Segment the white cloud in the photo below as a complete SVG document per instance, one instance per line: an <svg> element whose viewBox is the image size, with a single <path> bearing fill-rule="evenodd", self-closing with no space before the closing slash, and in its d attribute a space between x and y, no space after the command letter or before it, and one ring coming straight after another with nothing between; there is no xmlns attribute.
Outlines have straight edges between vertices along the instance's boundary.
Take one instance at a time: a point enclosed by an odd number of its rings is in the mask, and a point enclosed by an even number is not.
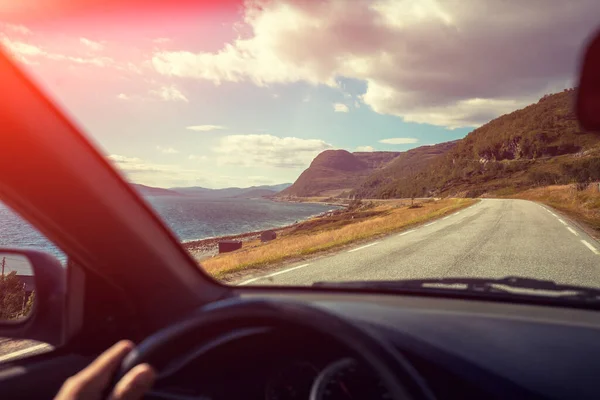
<svg viewBox="0 0 600 400"><path fill-rule="evenodd" d="M93 41L86 38L81 37L79 40L81 44L82 44L88 48L93 51L100 51L104 48L104 44L100 42Z"/></svg>
<svg viewBox="0 0 600 400"><path fill-rule="evenodd" d="M218 125L197 125L193 126L187 126L186 129L196 131L205 132L219 130L223 130L228 129L224 126Z"/></svg>
<svg viewBox="0 0 600 400"><path fill-rule="evenodd" d="M109 155L107 158L112 161L119 164L129 164L142 163L142 161L140 158L123 156L121 155Z"/></svg>
<svg viewBox="0 0 600 400"><path fill-rule="evenodd" d="M180 152L172 147L163 147L159 145L157 145L156 148L158 150L162 153L165 154L176 154Z"/></svg>
<svg viewBox="0 0 600 400"><path fill-rule="evenodd" d="M154 90L150 90L148 93L159 98L166 101L178 101L189 102L185 95L174 86L172 85L170 86L163 86L158 89Z"/></svg>
<svg viewBox="0 0 600 400"><path fill-rule="evenodd" d="M159 38L157 38L152 41L157 44L162 44L167 43L171 41L171 39L163 37Z"/></svg>
<svg viewBox="0 0 600 400"><path fill-rule="evenodd" d="M335 103L333 104L334 112L341 112L345 113L349 112L349 107L346 105L342 103Z"/></svg>
<svg viewBox="0 0 600 400"><path fill-rule="evenodd" d="M122 93L121 93L117 95L117 98L121 100L129 100L132 98L126 94Z"/></svg>
<svg viewBox="0 0 600 400"><path fill-rule="evenodd" d="M205 161L209 158L207 156L201 155L189 155L188 158L188 160L197 161Z"/></svg>
<svg viewBox="0 0 600 400"><path fill-rule="evenodd" d="M23 25L6 23L0 23L0 30L11 33L21 35L27 35L31 34L31 32L29 28Z"/></svg>
<svg viewBox="0 0 600 400"><path fill-rule="evenodd" d="M124 174L124 177L133 182L151 186L164 187L182 187L191 186L214 187L229 187L233 186L244 187L266 183L279 183L282 181L265 181L269 179L262 176L231 176L219 175L212 171L206 175L203 169L184 168L179 165L169 164L160 164L148 161L135 157L131 157L113 154L107 157L116 167L120 171Z"/></svg>
<svg viewBox="0 0 600 400"><path fill-rule="evenodd" d="M359 146L354 150L357 152L372 152L376 150L371 146Z"/></svg>
<svg viewBox="0 0 600 400"><path fill-rule="evenodd" d="M302 102L306 103L309 102L310 102L311 98L311 96L309 95L305 95L307 96L303 97Z"/></svg>
<svg viewBox="0 0 600 400"><path fill-rule="evenodd" d="M101 67L105 67L114 65L114 60L109 57L105 57L93 56L95 57L69 55L48 51L42 47L21 41L17 40L14 40L3 34L0 34L0 41L12 55L21 61L30 64L35 63L34 59L41 58L56 61L67 61L75 64L90 65Z"/></svg>
<svg viewBox="0 0 600 400"><path fill-rule="evenodd" d="M397 145L402 144L413 144L418 142L418 138L387 138L389 139L385 139L379 140L380 143L387 144Z"/></svg>
<svg viewBox="0 0 600 400"><path fill-rule="evenodd" d="M223 137L215 151L218 155L217 163L253 167L267 166L281 168L300 168L308 166L317 154L333 146L320 139L304 139L293 137L281 137L265 134L249 134L247 135L234 135Z"/></svg>
<svg viewBox="0 0 600 400"><path fill-rule="evenodd" d="M272 97L275 99L279 98L281 96L279 94L275 93L271 95L273 96Z"/></svg>
<svg viewBox="0 0 600 400"><path fill-rule="evenodd" d="M597 0L580 0L574 8L570 1L554 0L525 2L466 0L457 1L419 0L399 0L353 1L350 8L347 0L325 0L317 2L281 0L272 2L247 1L244 15L245 33L215 52L157 51L152 58L152 66L162 75L210 80L216 83L249 81L261 86L302 81L344 89L335 83L339 77L359 80L367 84L361 100L378 113L395 115L411 121L450 127L476 126L506 111L537 99L550 85L571 80L576 73L581 46L597 26L600 4ZM472 110L467 107L474 101L482 102ZM492 14L494 18L481 18Z"/></svg>

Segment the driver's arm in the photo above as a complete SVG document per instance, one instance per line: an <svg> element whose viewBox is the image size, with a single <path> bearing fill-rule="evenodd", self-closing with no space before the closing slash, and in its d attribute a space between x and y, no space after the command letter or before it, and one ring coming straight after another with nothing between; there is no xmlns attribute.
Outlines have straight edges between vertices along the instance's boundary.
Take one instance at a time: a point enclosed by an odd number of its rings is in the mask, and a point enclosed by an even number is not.
<svg viewBox="0 0 600 400"><path fill-rule="evenodd" d="M135 347L131 341L120 341L107 350L82 371L66 380L54 400L77 400L81 399L102 400L102 396L110 382L111 378L125 357ZM140 364L128 372L117 384L109 397L110 400L138 400L151 388L155 378L155 371L147 364Z"/></svg>

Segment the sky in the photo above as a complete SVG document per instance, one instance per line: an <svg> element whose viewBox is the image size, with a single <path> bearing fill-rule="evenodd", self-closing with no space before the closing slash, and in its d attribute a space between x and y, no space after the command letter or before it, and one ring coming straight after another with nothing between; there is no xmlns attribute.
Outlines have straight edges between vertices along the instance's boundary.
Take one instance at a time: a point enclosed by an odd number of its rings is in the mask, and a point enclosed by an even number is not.
<svg viewBox="0 0 600 400"><path fill-rule="evenodd" d="M600 3L596 0L324 0L316 1L282 0L167 2L170 8L156 8L151 0L143 7L123 0L115 3L105 0L102 7L64 11L59 6L68 0L23 0L19 2L0 0L0 41L6 50L131 181L158 187L203 186L213 188L293 182L318 153L332 148L353 151L398 151L458 139L487 121L537 101L543 95L574 86L582 46L599 25Z"/></svg>

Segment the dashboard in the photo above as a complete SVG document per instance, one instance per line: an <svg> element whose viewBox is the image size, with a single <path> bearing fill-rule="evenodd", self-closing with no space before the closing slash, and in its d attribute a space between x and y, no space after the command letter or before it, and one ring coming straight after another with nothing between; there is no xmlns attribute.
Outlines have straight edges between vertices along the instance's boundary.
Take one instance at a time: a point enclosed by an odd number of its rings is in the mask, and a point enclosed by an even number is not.
<svg viewBox="0 0 600 400"><path fill-rule="evenodd" d="M502 399L594 399L598 398L596 381L600 371L600 312L594 311L518 304L404 296L312 293L288 293L291 300L308 302L349 319L396 347L421 374L439 399ZM246 332L237 332L227 341L187 351L187 358L174 369L171 375L159 381L151 398L179 400L196 399L222 400L227 399L288 400L387 399L388 394L372 371L354 361L352 350L311 333L266 327ZM275 298L265 291L248 297Z"/></svg>
<svg viewBox="0 0 600 400"><path fill-rule="evenodd" d="M227 340L190 350L184 360L180 360L173 366L166 368L168 376L161 378L153 393L155 398L172 399L208 399L306 400L310 398L322 400L353 399L389 399L387 391L376 375L353 359L347 350L329 339L305 331L301 332L266 327L238 332Z"/></svg>

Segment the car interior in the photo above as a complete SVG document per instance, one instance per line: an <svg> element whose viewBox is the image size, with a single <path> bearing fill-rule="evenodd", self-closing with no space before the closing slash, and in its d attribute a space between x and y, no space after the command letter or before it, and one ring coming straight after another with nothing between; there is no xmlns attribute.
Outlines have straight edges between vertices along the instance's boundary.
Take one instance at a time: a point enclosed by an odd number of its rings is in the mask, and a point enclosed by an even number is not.
<svg viewBox="0 0 600 400"><path fill-rule="evenodd" d="M34 268L37 289L35 309L25 321L0 323L0 336L41 341L53 346L51 350L0 364L0 397L7 399L52 398L67 378L83 368L105 349L124 337L135 342L137 348L125 360L115 381L134 366L148 361L158 372L158 379L146 399L316 399L593 399L598 398L597 378L600 373L600 307L598 302L560 302L532 297L528 301L502 296L478 296L465 292L439 294L405 289L384 290L340 287L261 287L225 286L202 271L152 209L131 188L69 118L4 54L0 54L0 77L5 95L0 97L0 125L4 128L0 161L0 196L5 202L70 255L66 268L48 254L26 250L2 249L27 256ZM577 108L581 123L588 129L600 130L599 36L589 43L582 55Z"/></svg>

